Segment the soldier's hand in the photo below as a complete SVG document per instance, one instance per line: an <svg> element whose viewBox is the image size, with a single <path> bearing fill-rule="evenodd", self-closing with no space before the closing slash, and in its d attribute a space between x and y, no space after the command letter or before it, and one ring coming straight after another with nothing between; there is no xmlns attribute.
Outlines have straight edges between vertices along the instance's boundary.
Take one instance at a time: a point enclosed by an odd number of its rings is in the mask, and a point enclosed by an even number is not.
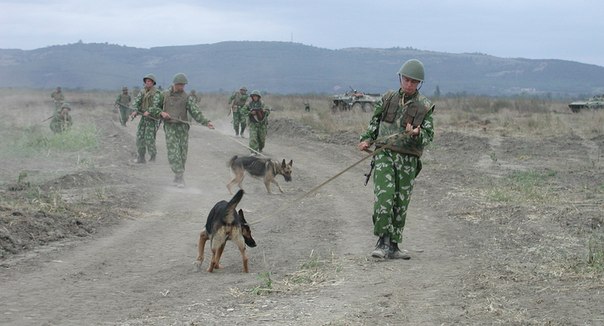
<svg viewBox="0 0 604 326"><path fill-rule="evenodd" d="M214 124L213 126L212 122L208 122L207 127L210 129L215 129Z"/></svg>
<svg viewBox="0 0 604 326"><path fill-rule="evenodd" d="M169 114L166 112L162 111L160 114L160 115L163 119L168 120L171 118Z"/></svg>
<svg viewBox="0 0 604 326"><path fill-rule="evenodd" d="M407 123L405 131L408 135L412 136L416 136L419 135L420 130L420 126L413 128L413 126L409 123Z"/></svg>
<svg viewBox="0 0 604 326"><path fill-rule="evenodd" d="M149 111L145 111L143 114L143 116L148 117L150 115Z"/></svg>
<svg viewBox="0 0 604 326"><path fill-rule="evenodd" d="M132 119L136 117L137 116L137 112L135 111L131 113L130 116Z"/></svg>
<svg viewBox="0 0 604 326"><path fill-rule="evenodd" d="M368 149L370 146L370 145L369 141L363 141L361 142L357 145L357 146L360 151L364 151Z"/></svg>

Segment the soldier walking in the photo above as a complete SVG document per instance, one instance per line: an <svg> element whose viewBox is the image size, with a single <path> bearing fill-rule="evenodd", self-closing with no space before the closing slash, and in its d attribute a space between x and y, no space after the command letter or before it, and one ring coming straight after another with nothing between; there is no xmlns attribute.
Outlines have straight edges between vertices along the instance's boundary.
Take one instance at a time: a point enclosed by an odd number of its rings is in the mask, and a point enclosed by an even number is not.
<svg viewBox="0 0 604 326"><path fill-rule="evenodd" d="M246 122L247 118L242 109L245 105L248 98L247 92L247 88L243 85L239 90L234 92L229 99L229 103L231 112L233 116L233 126L235 130L237 136L244 137L244 131L246 127Z"/></svg>
<svg viewBox="0 0 604 326"><path fill-rule="evenodd" d="M210 120L205 118L195 102L185 91L185 86L189 81L184 73L179 73L174 76L172 87L163 94L160 115L164 121L164 129L166 140L168 159L171 168L175 175L174 184L180 188L184 187L184 174L188 151L188 140L190 125L187 120L188 115L191 115L194 120L211 129L215 129Z"/></svg>
<svg viewBox="0 0 604 326"><path fill-rule="evenodd" d="M404 63L398 73L400 88L396 91L389 91L376 104L368 128L360 137L359 150L366 150L373 144L382 149L373 158L374 173L373 178L375 200L373 212L373 232L378 238L376 247L370 255L377 258L410 259L409 254L400 250L398 244L402 242L402 236L414 181L421 169L422 165L420 160L424 147L433 141L434 134L432 114L434 110L434 106L429 99L419 93L419 89L424 80L424 66L419 60L411 59Z"/></svg>
<svg viewBox="0 0 604 326"><path fill-rule="evenodd" d="M258 90L254 90L250 95L251 101L244 107L243 111L249 121L249 147L253 150L251 154L255 155L261 153L265 145L265 141L267 133L268 119L271 110L266 109L264 104L261 99L261 95Z"/></svg>
<svg viewBox="0 0 604 326"><path fill-rule="evenodd" d="M122 89L122 93L118 95L114 103L114 107L119 109L119 116L121 125L125 127L131 110L129 106L131 101L131 97L128 92L128 89L125 85Z"/></svg>
<svg viewBox="0 0 604 326"><path fill-rule="evenodd" d="M136 138L137 158L136 163L146 163L145 156L148 150L150 157L149 161L154 162L157 154L156 145L156 135L158 127L159 113L162 101L162 93L155 88L156 82L156 77L152 74L148 74L143 78L144 88L138 95L134 101L133 106L134 111L130 115L132 119L140 114L141 118L138 125Z"/></svg>
<svg viewBox="0 0 604 326"><path fill-rule="evenodd" d="M51 98L53 99L56 111L60 111L65 100L64 93L63 95L61 87L57 87L55 91L51 93Z"/></svg>

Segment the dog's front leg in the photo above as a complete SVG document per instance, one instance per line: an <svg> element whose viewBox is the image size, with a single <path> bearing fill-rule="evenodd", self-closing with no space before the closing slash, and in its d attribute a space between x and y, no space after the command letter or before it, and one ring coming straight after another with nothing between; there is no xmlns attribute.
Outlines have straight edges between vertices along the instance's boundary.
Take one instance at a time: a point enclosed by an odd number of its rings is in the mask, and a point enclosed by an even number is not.
<svg viewBox="0 0 604 326"><path fill-rule="evenodd" d="M204 254L205 246L206 243L209 238L205 229L200 233L200 235L198 241L198 255L195 263L197 271L201 271L201 266L203 262L204 258Z"/></svg>

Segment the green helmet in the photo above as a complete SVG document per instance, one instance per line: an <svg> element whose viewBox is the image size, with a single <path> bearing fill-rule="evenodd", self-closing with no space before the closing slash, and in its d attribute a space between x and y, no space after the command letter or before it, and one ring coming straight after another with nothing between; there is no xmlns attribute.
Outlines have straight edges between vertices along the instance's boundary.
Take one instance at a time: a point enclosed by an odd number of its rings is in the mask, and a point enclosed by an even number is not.
<svg viewBox="0 0 604 326"><path fill-rule="evenodd" d="M250 96L254 96L255 95L259 97L260 99L261 97L260 91L256 90L253 90L250 95Z"/></svg>
<svg viewBox="0 0 604 326"><path fill-rule="evenodd" d="M399 75L407 77L416 80L420 81L424 81L424 67L422 62L416 59L410 59L403 64L398 73Z"/></svg>
<svg viewBox="0 0 604 326"><path fill-rule="evenodd" d="M123 88L122 86L122 91L128 91L128 89L125 85Z"/></svg>
<svg viewBox="0 0 604 326"><path fill-rule="evenodd" d="M144 83L146 79L149 79L153 81L154 85L156 85L156 77L152 74L147 74L147 75L143 77L143 81Z"/></svg>
<svg viewBox="0 0 604 326"><path fill-rule="evenodd" d="M69 104L67 103L63 103L61 107L61 109L66 109L70 111L71 111L71 108Z"/></svg>
<svg viewBox="0 0 604 326"><path fill-rule="evenodd" d="M247 88L245 86L241 86L240 90L244 92L247 92Z"/></svg>
<svg viewBox="0 0 604 326"><path fill-rule="evenodd" d="M178 73L174 76L173 80L173 84L187 84L188 82L188 80L185 74L183 73Z"/></svg>

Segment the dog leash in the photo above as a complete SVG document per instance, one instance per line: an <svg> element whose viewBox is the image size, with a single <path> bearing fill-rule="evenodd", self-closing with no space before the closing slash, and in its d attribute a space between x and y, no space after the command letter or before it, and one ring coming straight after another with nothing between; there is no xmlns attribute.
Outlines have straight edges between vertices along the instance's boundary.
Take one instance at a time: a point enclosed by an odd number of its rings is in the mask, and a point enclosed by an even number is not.
<svg viewBox="0 0 604 326"><path fill-rule="evenodd" d="M265 158L268 158L268 156L264 155L264 154L253 149L235 139L229 136L227 136L227 138L248 149L254 153L259 156L261 156Z"/></svg>

